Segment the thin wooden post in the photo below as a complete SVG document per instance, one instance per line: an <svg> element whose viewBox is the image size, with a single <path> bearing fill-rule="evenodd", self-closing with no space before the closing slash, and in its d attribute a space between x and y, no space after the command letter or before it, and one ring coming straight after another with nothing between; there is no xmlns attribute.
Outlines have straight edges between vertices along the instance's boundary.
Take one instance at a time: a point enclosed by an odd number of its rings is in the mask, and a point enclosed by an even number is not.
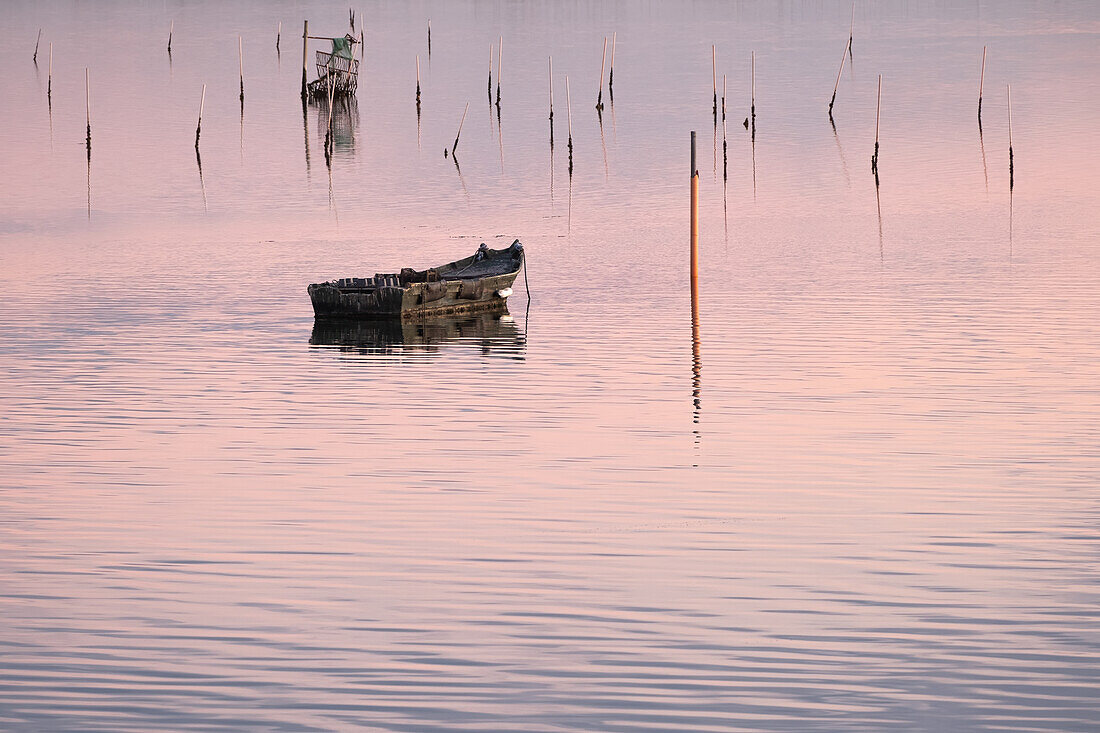
<svg viewBox="0 0 1100 733"><path fill-rule="evenodd" d="M303 30L303 61L302 70L301 97L304 102L307 98L307 65L308 43L308 20L305 20Z"/></svg>
<svg viewBox="0 0 1100 733"><path fill-rule="evenodd" d="M569 164L568 169L571 178L573 168L573 147L571 129L571 98L569 80L568 74L565 78L567 93L567 119L568 141Z"/></svg>
<svg viewBox="0 0 1100 733"><path fill-rule="evenodd" d="M608 85L610 101L613 103L613 80L614 64L617 35L617 31L613 33L612 50Z"/></svg>
<svg viewBox="0 0 1100 733"><path fill-rule="evenodd" d="M842 52L842 61L840 65L831 100L828 107L830 119L832 116L832 111L844 66L848 53L847 45Z"/></svg>
<svg viewBox="0 0 1100 733"><path fill-rule="evenodd" d="M167 52L171 55L171 49L172 41L174 30L174 19L170 23L170 29L168 41L167 46Z"/></svg>
<svg viewBox="0 0 1100 733"><path fill-rule="evenodd" d="M427 47L429 59L431 54L431 30L430 17L427 20Z"/></svg>
<svg viewBox="0 0 1100 733"><path fill-rule="evenodd" d="M240 34L238 38L239 42L239 64L240 86L240 101L243 106L244 98L243 75L243 41Z"/></svg>
<svg viewBox="0 0 1100 733"><path fill-rule="evenodd" d="M716 50L714 45L712 43L712 78L713 100L713 112L715 123L717 122L717 109L718 111L717 100L716 73Z"/></svg>
<svg viewBox="0 0 1100 733"><path fill-rule="evenodd" d="M699 185L699 173L696 166L696 132L691 130L691 148L690 153L691 161L690 184L690 275L692 291L696 290L698 282L698 242L699 234L698 211Z"/></svg>
<svg viewBox="0 0 1100 733"><path fill-rule="evenodd" d="M755 52L751 51L751 113L753 129L755 127Z"/></svg>
<svg viewBox="0 0 1100 733"><path fill-rule="evenodd" d="M492 81L493 59L494 54L493 52L494 48L493 44L490 44L489 62L488 69L488 87L487 85L489 103L492 105Z"/></svg>
<svg viewBox="0 0 1100 733"><path fill-rule="evenodd" d="M461 119L460 124L456 138L452 147L451 152L453 158L456 151L465 117L469 106L469 102L467 102Z"/></svg>
<svg viewBox="0 0 1100 733"><path fill-rule="evenodd" d="M280 51L281 31L281 20L278 24L277 35L276 48L278 53Z"/></svg>
<svg viewBox="0 0 1100 733"><path fill-rule="evenodd" d="M987 47L983 45L983 51L981 69L979 90L978 107L977 115L978 119L979 129L981 126L982 103L984 84L984 72L986 61Z"/></svg>
<svg viewBox="0 0 1100 733"><path fill-rule="evenodd" d="M603 39L603 48L601 60L601 67L598 97L596 105L596 110L602 110L604 107L602 100L603 75L605 69L607 40L605 35Z"/></svg>
<svg viewBox="0 0 1100 733"><path fill-rule="evenodd" d="M333 77L330 69L326 76L328 87L327 101L328 101L326 133L324 141L324 149L327 168L331 178L331 161L334 150L333 133Z"/></svg>
<svg viewBox="0 0 1100 733"><path fill-rule="evenodd" d="M51 41L49 52L49 60L48 83L48 99L52 101L52 53L53 45Z"/></svg>
<svg viewBox="0 0 1100 733"><path fill-rule="evenodd" d="M553 109L553 83L552 60L552 56L548 56L548 69L549 91L549 118L552 122L554 116Z"/></svg>
<svg viewBox="0 0 1100 733"><path fill-rule="evenodd" d="M1011 89L1010 84L1006 86L1007 92L1008 120L1009 149L1010 191L1013 187L1014 183L1014 167L1013 154L1012 131L1011 93Z"/></svg>
<svg viewBox="0 0 1100 733"><path fill-rule="evenodd" d="M882 74L878 75L878 86L876 106L876 128L875 145L871 165L872 171L875 175L877 185L878 179L878 174L877 163L879 152L879 138L880 120L881 98L881 86Z"/></svg>
<svg viewBox="0 0 1100 733"><path fill-rule="evenodd" d="M497 84L496 93L496 104L499 109L501 98L502 56L502 49L503 39L501 35L498 42Z"/></svg>
<svg viewBox="0 0 1100 733"><path fill-rule="evenodd" d="M200 105L197 122L195 144L196 151L198 151L201 132L201 121L204 105L206 84L203 84L200 100Z"/></svg>
<svg viewBox="0 0 1100 733"><path fill-rule="evenodd" d="M421 104L420 70L419 59L419 55L416 55L416 103L418 111L419 111Z"/></svg>
<svg viewBox="0 0 1100 733"><path fill-rule="evenodd" d="M726 108L725 104L726 96L726 76L724 73L723 78L722 113L723 135L722 141L723 153L723 181L727 181L728 169L727 142L726 113ZM725 197L724 199L724 208L725 206ZM724 198L725 196L725 188L724 190Z"/></svg>
<svg viewBox="0 0 1100 733"><path fill-rule="evenodd" d="M91 148L91 138L90 115L90 75L88 67L86 67L86 145L88 158L90 162Z"/></svg>
<svg viewBox="0 0 1100 733"><path fill-rule="evenodd" d="M33 56L33 61L36 66L37 63L37 55L41 37L42 31L41 27L38 31L35 48Z"/></svg>
<svg viewBox="0 0 1100 733"><path fill-rule="evenodd" d="M554 142L553 120L554 116L553 107L553 83L552 56L548 56L548 70L549 92L549 116L550 136L551 158L551 169L553 164L553 157L552 153ZM551 177L551 186L553 182Z"/></svg>

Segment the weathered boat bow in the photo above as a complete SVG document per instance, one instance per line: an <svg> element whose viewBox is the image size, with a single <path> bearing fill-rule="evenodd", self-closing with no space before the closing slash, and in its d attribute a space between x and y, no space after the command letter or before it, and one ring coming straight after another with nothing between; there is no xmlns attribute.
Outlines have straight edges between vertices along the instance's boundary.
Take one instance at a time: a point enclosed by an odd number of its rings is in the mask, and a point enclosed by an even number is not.
<svg viewBox="0 0 1100 733"><path fill-rule="evenodd" d="M317 317L361 318L380 317L420 317L477 311L503 307L512 291L511 286L524 264L524 246L516 239L508 248L495 250L482 243L475 255L423 271L406 268L397 273L379 273L369 278L344 278L308 285L308 291Z"/></svg>

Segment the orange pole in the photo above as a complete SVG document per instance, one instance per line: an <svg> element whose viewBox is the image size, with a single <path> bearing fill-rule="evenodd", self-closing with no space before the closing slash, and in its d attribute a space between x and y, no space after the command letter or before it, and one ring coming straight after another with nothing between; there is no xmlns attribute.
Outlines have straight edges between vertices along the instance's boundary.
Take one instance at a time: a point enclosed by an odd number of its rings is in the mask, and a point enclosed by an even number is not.
<svg viewBox="0 0 1100 733"><path fill-rule="evenodd" d="M690 221L690 269L691 285L693 292L697 289L698 281L698 242L699 236L698 213L699 181L699 173L695 166L696 158L696 132L691 131L691 162L692 168L691 172L690 195L691 202Z"/></svg>

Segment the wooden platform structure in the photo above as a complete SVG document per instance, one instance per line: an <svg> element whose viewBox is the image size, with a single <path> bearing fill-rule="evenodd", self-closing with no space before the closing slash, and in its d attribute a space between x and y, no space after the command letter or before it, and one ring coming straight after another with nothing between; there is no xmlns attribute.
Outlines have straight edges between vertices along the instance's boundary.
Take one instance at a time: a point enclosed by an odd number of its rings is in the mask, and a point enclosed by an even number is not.
<svg viewBox="0 0 1100 733"><path fill-rule="evenodd" d="M318 78L308 83L307 89L310 100L322 100L333 99L355 95L357 89L360 61L355 58L354 47L362 42L348 34L341 38L331 38L308 36L312 39L329 40L333 43L330 51L316 50L315 61Z"/></svg>

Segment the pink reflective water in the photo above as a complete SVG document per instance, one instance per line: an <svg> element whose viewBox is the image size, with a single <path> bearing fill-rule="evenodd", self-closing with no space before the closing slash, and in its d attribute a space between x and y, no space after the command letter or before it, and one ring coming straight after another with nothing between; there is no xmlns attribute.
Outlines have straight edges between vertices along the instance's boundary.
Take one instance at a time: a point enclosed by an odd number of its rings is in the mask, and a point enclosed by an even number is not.
<svg viewBox="0 0 1100 733"><path fill-rule="evenodd" d="M359 8L368 40L357 106L338 111L331 170L322 150L327 111L299 105L302 18L317 36L347 32L345 9L283 5L12 5L0 30L0 517L0 722L27 729L366 728L390 730L1087 729L1097 716L1096 628L1100 269L1098 11L1088 3L915 8L903 3L856 5L854 43L830 122L825 112L852 13L848 2L797 5L387 4ZM439 263L519 236L529 252L531 301L518 283L509 319L459 319L418 329L316 329L304 285L321 279ZM703 228L698 357L694 363L687 274L687 140L699 131ZM617 32L613 103L595 114L602 36ZM504 35L501 115L485 99L488 46ZM711 43L728 88L726 131L711 118ZM870 172L877 77L884 75L879 190ZM555 56L555 149L549 150L546 57ZM1014 191L1008 189L1006 83L1013 84ZM30 63L38 27L54 46L52 103L46 101L46 44ZM84 66L92 80L92 159L84 155ZM746 129L751 51L756 53L756 140ZM982 137L976 125L980 48L988 45ZM570 77L575 174L568 176L565 75ZM193 133L202 84L207 86L198 172ZM237 33L244 39L245 106L238 103ZM456 163L443 156L470 101ZM415 55L421 55L422 118L415 109ZM174 19L173 57L163 48Z"/></svg>

